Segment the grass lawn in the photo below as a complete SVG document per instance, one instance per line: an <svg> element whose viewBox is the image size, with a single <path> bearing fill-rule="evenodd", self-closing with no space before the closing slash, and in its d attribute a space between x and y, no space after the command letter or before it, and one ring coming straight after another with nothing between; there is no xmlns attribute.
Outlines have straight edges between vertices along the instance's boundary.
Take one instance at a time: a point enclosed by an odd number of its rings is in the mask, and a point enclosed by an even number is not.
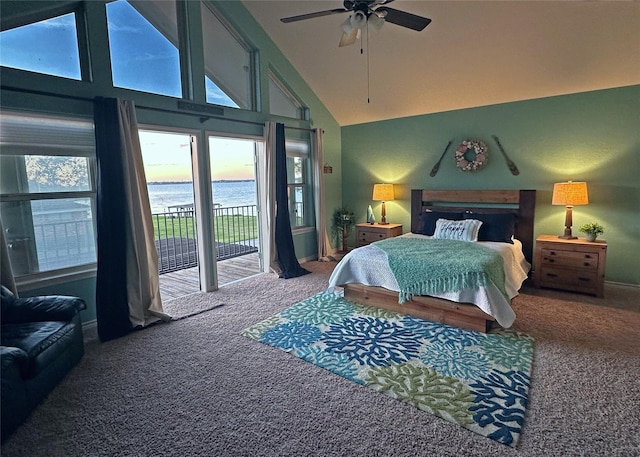
<svg viewBox="0 0 640 457"><path fill-rule="evenodd" d="M256 216L231 215L214 216L215 238L217 242L230 243L258 238L258 224ZM156 240L166 238L196 238L194 225L195 221L193 217L179 217L173 218L161 215L154 215L152 218Z"/></svg>

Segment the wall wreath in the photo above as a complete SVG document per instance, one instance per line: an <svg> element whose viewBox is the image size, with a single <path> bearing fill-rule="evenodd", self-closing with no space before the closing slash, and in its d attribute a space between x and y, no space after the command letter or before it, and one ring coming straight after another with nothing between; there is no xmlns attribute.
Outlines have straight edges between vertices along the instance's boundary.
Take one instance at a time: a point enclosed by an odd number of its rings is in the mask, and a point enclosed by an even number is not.
<svg viewBox="0 0 640 457"><path fill-rule="evenodd" d="M464 140L457 148L455 152L455 157L456 167L462 171L467 172L474 172L483 168L486 164L488 160L488 148L481 140Z"/></svg>

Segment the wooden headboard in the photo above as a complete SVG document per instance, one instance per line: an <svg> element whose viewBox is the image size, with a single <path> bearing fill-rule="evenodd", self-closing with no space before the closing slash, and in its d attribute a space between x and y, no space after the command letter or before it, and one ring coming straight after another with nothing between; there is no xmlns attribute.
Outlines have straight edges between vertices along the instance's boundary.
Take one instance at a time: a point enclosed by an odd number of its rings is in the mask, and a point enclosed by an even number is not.
<svg viewBox="0 0 640 457"><path fill-rule="evenodd" d="M522 242L524 255L529 263L533 264L534 232L534 221L536 190L437 190L413 189L411 195L411 232L417 232L419 223L419 215L426 210L447 211L458 212L465 210L481 213L494 213L499 212L512 213L517 216L515 231L515 237Z"/></svg>

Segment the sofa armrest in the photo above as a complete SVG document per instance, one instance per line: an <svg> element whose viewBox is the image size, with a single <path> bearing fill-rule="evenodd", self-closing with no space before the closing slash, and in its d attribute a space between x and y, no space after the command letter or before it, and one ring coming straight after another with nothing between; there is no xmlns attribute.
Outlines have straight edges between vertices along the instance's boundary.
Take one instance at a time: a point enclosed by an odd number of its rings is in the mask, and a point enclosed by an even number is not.
<svg viewBox="0 0 640 457"><path fill-rule="evenodd" d="M81 298L66 296L36 296L38 297L16 298L8 307L4 302L2 309L2 324L33 322L54 321L71 321L75 315L86 308L85 302Z"/></svg>
<svg viewBox="0 0 640 457"><path fill-rule="evenodd" d="M20 378L26 371L26 367L28 363L28 354L23 350L16 347L0 346L0 354L2 378L5 380L14 369L21 374Z"/></svg>

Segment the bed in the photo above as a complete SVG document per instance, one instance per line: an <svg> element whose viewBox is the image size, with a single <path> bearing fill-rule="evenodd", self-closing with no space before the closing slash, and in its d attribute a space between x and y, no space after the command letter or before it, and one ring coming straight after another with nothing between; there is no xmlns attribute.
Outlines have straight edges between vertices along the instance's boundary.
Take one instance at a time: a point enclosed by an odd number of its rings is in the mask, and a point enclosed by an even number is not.
<svg viewBox="0 0 640 457"><path fill-rule="evenodd" d="M456 291L441 291L427 295L406 294L396 280L390 268L391 258L388 250L391 246L385 245L382 251L382 242L360 247L348 253L335 268L329 281L329 290L342 286L347 300L464 328L484 332L488 331L496 322L503 327L510 327L516 317L510 304L530 272L533 252L533 231L535 204L535 190L435 190L413 189L411 195L411 232L401 237L414 240L422 237L427 243L435 236L418 234L425 233L425 221L438 219L438 231L446 222L439 219L474 219L486 221L485 228L495 227L494 221L512 220L513 225L505 233L511 230L513 235L508 242L504 239L474 243L458 242L459 245L478 245L495 251L494 258L501 258L504 263L504 284L490 280L482 285L467 285ZM422 241L398 241L384 240L396 244L423 245ZM464 258L452 254L451 258Z"/></svg>

